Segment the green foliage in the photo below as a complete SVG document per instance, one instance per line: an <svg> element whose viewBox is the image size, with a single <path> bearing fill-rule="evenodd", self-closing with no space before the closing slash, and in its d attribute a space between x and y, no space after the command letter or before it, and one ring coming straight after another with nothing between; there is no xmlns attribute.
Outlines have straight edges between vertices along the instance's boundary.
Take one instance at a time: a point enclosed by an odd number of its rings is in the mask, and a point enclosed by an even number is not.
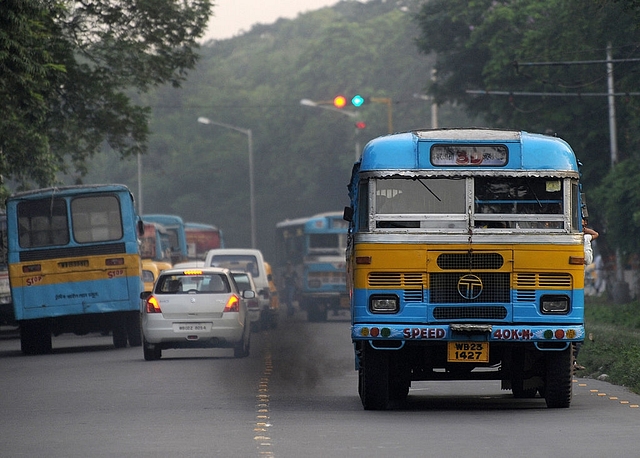
<svg viewBox="0 0 640 458"><path fill-rule="evenodd" d="M177 213L186 220L214 224L223 230L227 247L247 247L250 240L247 136L219 126L197 124L197 117L204 116L215 121L253 131L258 246L269 260L274 258L275 224L280 221L327 211L341 211L348 202L347 187L357 148L361 149L369 139L388 133L387 106L382 103L365 103L362 107L345 109L359 113L356 119L326 109L301 106L300 99L328 101L338 94L391 98L394 131L428 127L431 123L431 102L414 97L414 93L422 93L430 76L432 57L419 55L414 40L418 31L412 20L418 1L388 2L376 0L365 3L349 1L301 15L294 20L280 20L274 24L255 26L250 32L232 39L210 42L203 46L198 66L179 90L164 86L146 95L140 102L153 108L149 153L143 156L144 213ZM122 182L137 190L135 162L130 160L126 167L113 163L115 156L109 155L109 162L96 158L87 182ZM468 121L458 108L445 104L439 110L440 126L464 126ZM359 120L367 121L367 129L356 132L354 123Z"/></svg>
<svg viewBox="0 0 640 458"><path fill-rule="evenodd" d="M195 67L197 40L204 32L211 7L210 0L157 0L69 2L26 0L8 0L0 3L0 101L3 108L3 117L0 121L0 173L24 187L54 184L56 173L74 172L81 176L86 173L86 160L101 149L103 142L124 157L145 151L148 134L149 109L132 104L129 91L146 92L149 88L168 83L178 87L185 78L187 70Z"/></svg>
<svg viewBox="0 0 640 458"><path fill-rule="evenodd" d="M585 308L586 333L588 337L582 347L578 356L579 362L587 368L581 375L596 377L602 374L607 374L609 382L626 386L640 394L640 302L636 301L628 304L617 304L598 298L594 298L587 301Z"/></svg>
<svg viewBox="0 0 640 458"><path fill-rule="evenodd" d="M607 97L607 71L605 63L607 45L611 45L614 59L630 59L616 64L614 70L616 93L637 92L637 73L640 64L631 60L638 57L637 43L640 39L637 1L579 0L522 0L515 2L498 2L491 0L433 0L424 4L417 17L421 31L417 46L425 53L436 53L437 80L428 90L440 101L455 101L461 103L475 116L480 116L493 126L556 134L569 142L584 165L582 171L585 190L589 193L598 188L609 172L611 160ZM619 192L609 193L612 183L621 172L611 171L612 175L598 192L601 197L590 208L593 221L615 233L609 242L615 247L637 251L636 241L624 240L622 228L630 229L627 238L633 238L637 223L627 226L636 211L629 208L640 199L639 190L627 182ZM616 118L620 161L637 161L640 138L636 127L640 119L640 102L637 97L616 97ZM500 91L506 95L479 95L467 93L468 90ZM600 61L596 64L570 65L578 61ZM562 65L528 65L542 62L566 63ZM623 201L605 197L607 193L628 199ZM626 173L626 178L638 183L638 177ZM601 96L579 97L574 95L589 93ZM618 219L613 215L626 214L626 218ZM516 92L533 94L529 96L515 94Z"/></svg>
<svg viewBox="0 0 640 458"><path fill-rule="evenodd" d="M610 243L618 247L625 253L640 253L640 167L634 159L628 159L616 165L613 169L604 179L594 195L594 201L607 221L607 237Z"/></svg>

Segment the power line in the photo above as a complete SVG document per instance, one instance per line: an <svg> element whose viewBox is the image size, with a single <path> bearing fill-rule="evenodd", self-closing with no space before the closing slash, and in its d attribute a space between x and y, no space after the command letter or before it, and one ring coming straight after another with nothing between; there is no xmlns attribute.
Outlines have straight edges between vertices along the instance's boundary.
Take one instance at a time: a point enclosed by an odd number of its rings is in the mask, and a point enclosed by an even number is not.
<svg viewBox="0 0 640 458"><path fill-rule="evenodd" d="M524 96L539 96L562 97L564 96L575 97L613 96L618 96L622 97L631 96L639 96L640 92L618 92L614 93L600 92L588 92L584 93L578 92L532 92L510 91L500 91L478 90L465 90L467 94L483 95Z"/></svg>

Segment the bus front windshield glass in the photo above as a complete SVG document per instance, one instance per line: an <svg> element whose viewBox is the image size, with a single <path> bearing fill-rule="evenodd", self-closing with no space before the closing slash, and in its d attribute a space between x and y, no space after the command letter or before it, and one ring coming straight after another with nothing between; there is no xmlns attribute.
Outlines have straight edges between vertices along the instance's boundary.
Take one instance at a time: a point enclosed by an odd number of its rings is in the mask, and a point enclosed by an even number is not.
<svg viewBox="0 0 640 458"><path fill-rule="evenodd" d="M387 214L438 214L465 213L465 179L427 178L417 178L415 179L386 179L377 181L376 192L376 213Z"/></svg>

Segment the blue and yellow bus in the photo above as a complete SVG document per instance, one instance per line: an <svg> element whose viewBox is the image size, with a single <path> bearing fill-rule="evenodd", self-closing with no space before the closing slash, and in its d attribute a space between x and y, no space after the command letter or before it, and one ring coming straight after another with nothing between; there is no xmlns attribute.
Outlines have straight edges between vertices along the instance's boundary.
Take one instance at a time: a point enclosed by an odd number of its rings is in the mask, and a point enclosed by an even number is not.
<svg viewBox="0 0 640 458"><path fill-rule="evenodd" d="M188 260L188 247L185 224L184 220L180 216L164 214L151 214L147 215L141 215L144 222L150 222L157 223L163 226L169 236L170 256L172 264L183 262Z"/></svg>
<svg viewBox="0 0 640 458"><path fill-rule="evenodd" d="M8 261L15 317L20 327L21 349L24 354L39 354L52 352L52 334L73 333L81 335L91 332L112 332L114 345L118 347L141 345L140 320L141 269L137 235L142 235L143 228L134 208L133 196L124 185L95 185L50 188L12 194L7 200Z"/></svg>
<svg viewBox="0 0 640 458"><path fill-rule="evenodd" d="M286 292L281 280L289 264L297 274L299 290L298 295L300 308L307 311L309 321L326 321L328 311L336 312L349 309L349 301L346 288L346 272L345 255L348 224L343 219L342 212L329 212L307 217L282 221L276 225L276 270L280 285L280 302L286 299Z"/></svg>
<svg viewBox="0 0 640 458"><path fill-rule="evenodd" d="M569 407L572 395L573 345L584 339L584 257L581 218L583 210L577 159L569 145L559 138L517 131L482 129L440 129L400 133L374 139L366 145L359 161L355 164L349 187L351 203L343 216L350 221L347 262L352 318L351 335L355 350L361 400L365 409L386 409L406 399L413 380L497 380L516 397L544 397L548 407Z"/></svg>

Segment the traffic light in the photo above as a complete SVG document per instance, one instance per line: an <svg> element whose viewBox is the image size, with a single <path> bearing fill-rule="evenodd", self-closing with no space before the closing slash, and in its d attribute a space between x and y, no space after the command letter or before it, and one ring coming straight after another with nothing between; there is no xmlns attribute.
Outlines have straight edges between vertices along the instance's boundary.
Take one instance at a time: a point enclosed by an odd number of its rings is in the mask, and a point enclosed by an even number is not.
<svg viewBox="0 0 640 458"><path fill-rule="evenodd" d="M365 98L358 94L356 94L356 95L352 97L351 102L353 106L358 107L362 106L365 102Z"/></svg>
<svg viewBox="0 0 640 458"><path fill-rule="evenodd" d="M358 129L362 129L366 128L366 123L363 121L359 121L355 123L355 127Z"/></svg>
<svg viewBox="0 0 640 458"><path fill-rule="evenodd" d="M343 108L345 107L347 102L345 97L341 95L337 95L333 100L333 103L336 108Z"/></svg>

